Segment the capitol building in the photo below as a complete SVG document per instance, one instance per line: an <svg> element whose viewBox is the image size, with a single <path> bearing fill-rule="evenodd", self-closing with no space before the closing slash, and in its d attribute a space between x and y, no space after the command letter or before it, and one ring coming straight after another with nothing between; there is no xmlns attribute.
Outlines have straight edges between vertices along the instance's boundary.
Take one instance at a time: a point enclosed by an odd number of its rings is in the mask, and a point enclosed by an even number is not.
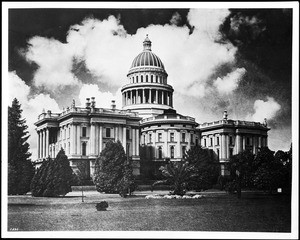
<svg viewBox="0 0 300 240"><path fill-rule="evenodd" d="M63 148L70 161L70 165L75 169L77 161L86 161L88 167L87 176L93 176L95 161L101 151L105 148L105 144L111 140L121 142L127 155L132 159L133 173L138 177L151 177L166 160L175 161L181 160L186 151L197 145L210 149L219 161L222 175L227 175L224 163L228 161L231 156L247 149L256 154L259 148L268 145L268 134L269 129L266 122L262 123L236 120L229 119L226 109L220 119L212 122L204 123L197 123L193 117L180 114L173 107L173 87L168 84L168 75L162 61L151 49L151 42L147 36L143 43L143 51L135 57L127 75L128 83L122 87L122 109L117 109L113 100L110 108L100 108L95 101L94 95L86 99L85 107L77 107L74 100L66 109L59 113L53 113L49 110L40 114L35 124L38 137L38 158L36 162L36 166L40 165L43 159L48 157L55 158L59 150Z"/></svg>

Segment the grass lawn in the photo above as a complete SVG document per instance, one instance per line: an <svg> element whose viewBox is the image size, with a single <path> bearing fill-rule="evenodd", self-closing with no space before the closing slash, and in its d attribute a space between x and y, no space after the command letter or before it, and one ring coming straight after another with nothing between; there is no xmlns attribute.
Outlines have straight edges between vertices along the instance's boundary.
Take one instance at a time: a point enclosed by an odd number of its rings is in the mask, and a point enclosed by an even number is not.
<svg viewBox="0 0 300 240"><path fill-rule="evenodd" d="M81 192L77 191L68 194L65 198L34 198L29 195L23 196L8 196L8 231L15 229L19 231L113 231L209 231L270 232L291 232L291 205L289 197L281 195L270 196L265 194L243 193L241 199L237 199L236 195L230 195L223 193L202 193L206 197L199 199L145 199L141 193L136 192L136 196L126 198L122 198L114 194L101 194L95 191L89 191L85 192L85 202L81 203ZM95 207L96 203L105 200L109 203L108 211L97 211Z"/></svg>

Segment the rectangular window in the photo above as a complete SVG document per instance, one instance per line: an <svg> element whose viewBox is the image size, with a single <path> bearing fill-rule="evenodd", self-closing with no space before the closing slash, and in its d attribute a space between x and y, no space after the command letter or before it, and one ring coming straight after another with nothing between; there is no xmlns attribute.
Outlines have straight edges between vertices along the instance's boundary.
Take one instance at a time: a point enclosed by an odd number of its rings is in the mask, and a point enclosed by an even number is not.
<svg viewBox="0 0 300 240"><path fill-rule="evenodd" d="M162 133L158 133L158 142L162 142Z"/></svg>
<svg viewBox="0 0 300 240"><path fill-rule="evenodd" d="M69 135L68 136L70 139L71 133L71 128L67 128L69 129L69 134L68 132Z"/></svg>
<svg viewBox="0 0 300 240"><path fill-rule="evenodd" d="M190 141L192 145L194 143L193 139L194 141L193 134L190 134Z"/></svg>
<svg viewBox="0 0 300 240"><path fill-rule="evenodd" d="M149 134L149 142L152 143L152 134Z"/></svg>
<svg viewBox="0 0 300 240"><path fill-rule="evenodd" d="M229 150L229 157L232 157L233 155L233 149L231 147Z"/></svg>
<svg viewBox="0 0 300 240"><path fill-rule="evenodd" d="M82 137L86 137L86 127L82 127Z"/></svg>
<svg viewBox="0 0 300 240"><path fill-rule="evenodd" d="M129 129L126 129L126 139L129 140L130 138L130 133Z"/></svg>
<svg viewBox="0 0 300 240"><path fill-rule="evenodd" d="M170 133L170 141L173 142L174 142L174 133L172 133L174 132Z"/></svg>
<svg viewBox="0 0 300 240"><path fill-rule="evenodd" d="M206 139L204 139L204 147L206 147Z"/></svg>
<svg viewBox="0 0 300 240"><path fill-rule="evenodd" d="M217 157L219 161L220 155L220 151L221 150L217 149Z"/></svg>
<svg viewBox="0 0 300 240"><path fill-rule="evenodd" d="M173 158L174 158L174 146L171 146L170 149L170 157Z"/></svg>
<svg viewBox="0 0 300 240"><path fill-rule="evenodd" d="M185 142L185 135L186 137L185 133L182 133L181 137L182 135L182 140L180 141Z"/></svg>
<svg viewBox="0 0 300 240"><path fill-rule="evenodd" d="M217 145L219 145L219 137L217 137Z"/></svg>
<svg viewBox="0 0 300 240"><path fill-rule="evenodd" d="M106 128L106 137L109 138L111 137L111 129L110 128Z"/></svg>
<svg viewBox="0 0 300 240"><path fill-rule="evenodd" d="M66 139L67 138L66 133L66 129L64 129L64 139Z"/></svg>
<svg viewBox="0 0 300 240"><path fill-rule="evenodd" d="M213 138L210 138L210 146L213 146Z"/></svg>
<svg viewBox="0 0 300 240"><path fill-rule="evenodd" d="M232 145L233 143L233 139L231 135L229 138L229 144Z"/></svg>

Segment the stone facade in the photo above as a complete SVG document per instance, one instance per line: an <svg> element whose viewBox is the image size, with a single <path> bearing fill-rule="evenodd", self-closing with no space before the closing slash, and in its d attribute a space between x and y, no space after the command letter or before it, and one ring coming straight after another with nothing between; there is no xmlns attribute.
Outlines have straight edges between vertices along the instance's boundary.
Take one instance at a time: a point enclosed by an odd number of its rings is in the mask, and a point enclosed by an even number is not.
<svg viewBox="0 0 300 240"><path fill-rule="evenodd" d="M85 108L76 107L74 100L71 106L59 113L44 112L38 116L38 120L35 124L38 135L38 156L37 165L48 156L54 158L60 149L64 149L74 169L77 161L83 160L89 163L89 175L93 176L95 159L105 146L106 142L110 140L116 141L120 140L127 155L132 157L135 175L140 176L141 165L148 166L145 171L157 170L159 165L164 163L166 159L172 161L177 161L181 159L186 151L196 144L212 150L221 165L221 175L227 174L224 164L231 156L249 148L255 155L259 148L268 145L267 138L267 133L270 129L265 122L263 123L234 120L229 120L226 110L222 120L206 123L198 124L194 118L177 113L173 106L173 88L167 82L168 75L161 60L151 50L151 42L147 36L143 43L143 50L133 61L127 77L129 83L122 87L122 110L117 110L113 100L111 109L97 108L93 97L87 100Z"/></svg>

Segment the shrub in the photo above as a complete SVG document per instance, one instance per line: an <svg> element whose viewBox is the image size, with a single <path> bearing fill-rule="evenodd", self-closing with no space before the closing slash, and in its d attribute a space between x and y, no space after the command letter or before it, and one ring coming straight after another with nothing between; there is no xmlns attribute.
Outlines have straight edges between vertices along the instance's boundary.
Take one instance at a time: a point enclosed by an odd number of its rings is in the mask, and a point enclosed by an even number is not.
<svg viewBox="0 0 300 240"><path fill-rule="evenodd" d="M101 202L96 204L96 207L97 211L106 211L106 210L108 207L108 203L105 201L101 201Z"/></svg>

